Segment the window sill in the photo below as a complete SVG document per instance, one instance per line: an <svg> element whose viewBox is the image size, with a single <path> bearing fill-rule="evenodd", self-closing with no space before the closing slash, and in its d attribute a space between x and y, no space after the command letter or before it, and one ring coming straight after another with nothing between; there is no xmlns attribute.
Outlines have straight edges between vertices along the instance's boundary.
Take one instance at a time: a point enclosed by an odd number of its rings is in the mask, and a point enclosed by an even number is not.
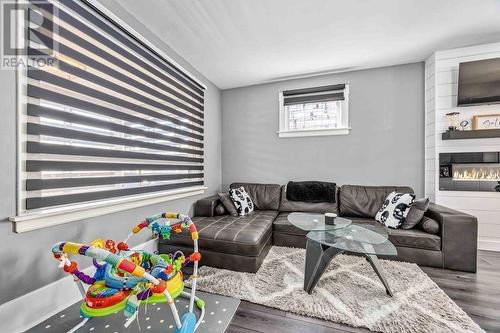
<svg viewBox="0 0 500 333"><path fill-rule="evenodd" d="M325 129L303 130L278 131L278 136L281 138L299 137L318 136L342 135L348 135L350 131L350 128L337 128L333 129Z"/></svg>
<svg viewBox="0 0 500 333"><path fill-rule="evenodd" d="M133 197L102 201L96 203L84 204L78 208L72 207L52 209L24 214L8 218L14 225L14 231L18 233L30 231L71 222L135 208L158 203L175 200L196 195L203 194L208 187L202 186L197 186L188 188L144 195Z"/></svg>

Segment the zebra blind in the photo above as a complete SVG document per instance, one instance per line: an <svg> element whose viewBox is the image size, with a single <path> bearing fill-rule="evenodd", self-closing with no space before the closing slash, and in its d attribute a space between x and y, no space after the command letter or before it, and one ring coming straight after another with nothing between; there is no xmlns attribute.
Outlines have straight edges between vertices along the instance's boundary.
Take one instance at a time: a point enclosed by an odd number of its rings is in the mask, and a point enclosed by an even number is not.
<svg viewBox="0 0 500 333"><path fill-rule="evenodd" d="M58 207L112 199L141 196L203 185L204 87L189 75L85 2L79 0L37 1L31 3L27 19L32 25L26 25L28 57L35 58L45 54L37 44L54 45L51 54L58 60L55 66L29 67L27 71L25 130L24 178L25 211ZM52 15L44 4L55 6L57 15Z"/></svg>
<svg viewBox="0 0 500 333"><path fill-rule="evenodd" d="M343 100L345 99L344 92L345 88L345 84L336 84L338 85L333 85L311 88L299 89L283 91L284 105L289 105L310 103L314 103L336 101Z"/></svg>

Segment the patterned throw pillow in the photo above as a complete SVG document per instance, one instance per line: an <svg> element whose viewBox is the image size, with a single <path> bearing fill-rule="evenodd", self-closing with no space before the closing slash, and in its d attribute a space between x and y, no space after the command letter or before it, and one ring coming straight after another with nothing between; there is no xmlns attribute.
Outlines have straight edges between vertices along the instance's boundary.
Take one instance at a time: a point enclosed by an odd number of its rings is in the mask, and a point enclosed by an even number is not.
<svg viewBox="0 0 500 333"><path fill-rule="evenodd" d="M238 188L232 189L229 190L229 194L234 204L235 205L239 215L242 216L246 215L250 213L254 210L254 205L250 197L245 190L243 186Z"/></svg>
<svg viewBox="0 0 500 333"><path fill-rule="evenodd" d="M398 228L404 221L409 212L412 203L415 198L415 194L391 192L388 196L380 209L376 214L375 219L379 222L390 228Z"/></svg>

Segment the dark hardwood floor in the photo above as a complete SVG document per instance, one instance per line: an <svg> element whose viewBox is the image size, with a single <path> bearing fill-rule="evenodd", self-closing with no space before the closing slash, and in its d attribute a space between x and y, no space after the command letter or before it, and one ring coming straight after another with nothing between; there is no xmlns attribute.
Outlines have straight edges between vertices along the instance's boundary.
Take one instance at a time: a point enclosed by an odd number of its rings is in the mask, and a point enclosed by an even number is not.
<svg viewBox="0 0 500 333"><path fill-rule="evenodd" d="M437 285L445 291L447 295L451 298L480 326L487 332L500 332L500 253L485 251L480 251L478 257L478 272L474 274L427 267L421 267ZM366 329L355 328L318 319L300 316L275 309L242 301L227 331L229 333L243 332L253 333L257 332L268 333L310 333L353 332L371 332Z"/></svg>

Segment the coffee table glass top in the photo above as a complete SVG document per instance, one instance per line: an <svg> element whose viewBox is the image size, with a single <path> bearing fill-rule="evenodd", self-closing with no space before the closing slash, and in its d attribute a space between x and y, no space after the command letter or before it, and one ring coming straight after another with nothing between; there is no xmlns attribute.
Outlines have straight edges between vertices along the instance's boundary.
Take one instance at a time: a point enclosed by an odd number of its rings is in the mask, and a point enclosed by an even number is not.
<svg viewBox="0 0 500 333"><path fill-rule="evenodd" d="M348 226L352 223L351 220L346 219L341 217L336 217L334 225L325 224L325 219L324 214L304 213L295 212L288 215L288 221L297 227L303 230L308 231L317 231L334 230L338 230L344 228Z"/></svg>
<svg viewBox="0 0 500 333"><path fill-rule="evenodd" d="M397 255L397 250L393 244L388 240L388 236L383 226L353 224L341 229L316 232L311 232L307 234L307 238L325 245L349 252L378 255L393 256Z"/></svg>

